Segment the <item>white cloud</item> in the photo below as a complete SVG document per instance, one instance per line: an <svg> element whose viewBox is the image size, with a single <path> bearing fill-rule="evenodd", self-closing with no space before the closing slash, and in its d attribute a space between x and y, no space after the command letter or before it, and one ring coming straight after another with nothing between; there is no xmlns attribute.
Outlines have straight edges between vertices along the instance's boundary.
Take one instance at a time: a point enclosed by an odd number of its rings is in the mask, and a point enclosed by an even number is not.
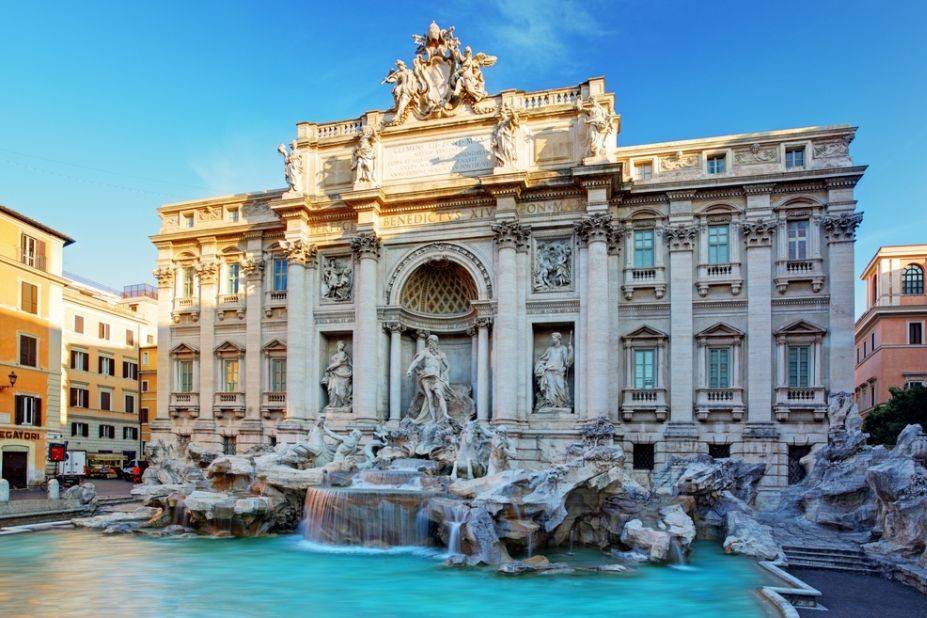
<svg viewBox="0 0 927 618"><path fill-rule="evenodd" d="M202 153L189 161L190 167L200 180L201 184L208 190L207 195L218 195L279 188L284 186L283 174L275 144L262 144L241 136L226 138L219 147L209 152ZM279 167L279 177L273 175L273 171Z"/></svg>

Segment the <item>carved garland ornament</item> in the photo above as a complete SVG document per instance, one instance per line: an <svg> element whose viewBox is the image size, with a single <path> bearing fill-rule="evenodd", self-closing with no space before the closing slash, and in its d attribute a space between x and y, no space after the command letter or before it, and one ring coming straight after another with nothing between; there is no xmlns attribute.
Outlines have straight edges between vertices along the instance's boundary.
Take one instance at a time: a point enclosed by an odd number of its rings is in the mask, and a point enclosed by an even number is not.
<svg viewBox="0 0 927 618"><path fill-rule="evenodd" d="M417 260L423 255L434 254L439 257L445 257L449 254L457 254L461 256L477 269L482 277L489 298L493 297L493 286L489 272L480 259L474 253L462 246L450 243L437 242L422 246L415 249L402 258L393 270L386 282L385 289L385 303L390 304L392 290L401 274L407 270L410 264Z"/></svg>

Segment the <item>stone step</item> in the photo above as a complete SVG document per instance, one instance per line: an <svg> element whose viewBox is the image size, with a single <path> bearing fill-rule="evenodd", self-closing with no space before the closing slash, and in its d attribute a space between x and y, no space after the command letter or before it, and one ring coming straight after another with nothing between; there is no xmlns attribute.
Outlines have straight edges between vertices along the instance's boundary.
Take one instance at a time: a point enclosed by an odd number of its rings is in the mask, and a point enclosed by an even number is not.
<svg viewBox="0 0 927 618"><path fill-rule="evenodd" d="M789 568L804 568L824 570L828 570L866 574L879 574L878 569L871 567L859 565L844 565L827 562L794 561L789 559Z"/></svg>
<svg viewBox="0 0 927 618"><path fill-rule="evenodd" d="M862 554L849 555L845 554L837 554L820 552L808 552L786 551L786 556L801 559L815 559L841 561L858 561L867 562L868 558Z"/></svg>
<svg viewBox="0 0 927 618"><path fill-rule="evenodd" d="M861 551L827 547L821 548L787 546L783 548L790 566L872 574L879 571L878 567Z"/></svg>
<svg viewBox="0 0 927 618"><path fill-rule="evenodd" d="M864 555L862 551L858 549L847 549L828 547L810 547L788 546L787 545L782 548L787 553L810 553L819 554L823 553L836 555L859 556Z"/></svg>

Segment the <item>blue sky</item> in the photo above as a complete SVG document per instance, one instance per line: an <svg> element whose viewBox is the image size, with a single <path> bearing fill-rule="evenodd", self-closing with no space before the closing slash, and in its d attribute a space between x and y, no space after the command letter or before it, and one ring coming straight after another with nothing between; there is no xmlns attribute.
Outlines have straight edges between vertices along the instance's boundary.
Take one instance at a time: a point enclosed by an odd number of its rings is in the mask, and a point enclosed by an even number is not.
<svg viewBox="0 0 927 618"><path fill-rule="evenodd" d="M857 273L879 245L927 242L927 158L924 153L927 47L927 2L808 1L744 2L446 0L442 2L227 2L122 2L3 3L0 7L0 202L70 233L79 242L66 251L66 269L114 286L149 280L155 253L146 237L157 230L156 207L165 202L283 186L282 171L275 144L293 138L297 120L327 121L390 106L389 89L378 84L396 58L410 59L413 49L409 34L423 31L431 19L454 26L463 43L499 56L499 64L485 72L489 89L534 89L574 84L604 74L623 117L620 145L822 124L850 123L861 127L851 150L856 161L870 166L856 193L866 217L857 246Z"/></svg>

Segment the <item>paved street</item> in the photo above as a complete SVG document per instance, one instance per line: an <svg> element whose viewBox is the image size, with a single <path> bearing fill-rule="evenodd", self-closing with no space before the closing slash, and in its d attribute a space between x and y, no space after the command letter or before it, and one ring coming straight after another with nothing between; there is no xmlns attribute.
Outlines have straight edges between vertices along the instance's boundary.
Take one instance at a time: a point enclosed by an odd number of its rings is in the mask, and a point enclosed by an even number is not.
<svg viewBox="0 0 927 618"><path fill-rule="evenodd" d="M905 618L917 616L927 616L927 597L914 589L898 582L891 581L878 576L812 569L793 568L790 572L821 592L823 596L821 603L830 611L825 615L835 618L869 618L876 615L882 618ZM817 611L804 610L798 613L805 618L821 618L822 614Z"/></svg>
<svg viewBox="0 0 927 618"><path fill-rule="evenodd" d="M118 479L93 479L86 481L95 485L98 497L106 498L128 496L133 486L131 482ZM34 488L22 490L11 490L11 500L30 499L40 499L45 497L45 490L41 488Z"/></svg>

